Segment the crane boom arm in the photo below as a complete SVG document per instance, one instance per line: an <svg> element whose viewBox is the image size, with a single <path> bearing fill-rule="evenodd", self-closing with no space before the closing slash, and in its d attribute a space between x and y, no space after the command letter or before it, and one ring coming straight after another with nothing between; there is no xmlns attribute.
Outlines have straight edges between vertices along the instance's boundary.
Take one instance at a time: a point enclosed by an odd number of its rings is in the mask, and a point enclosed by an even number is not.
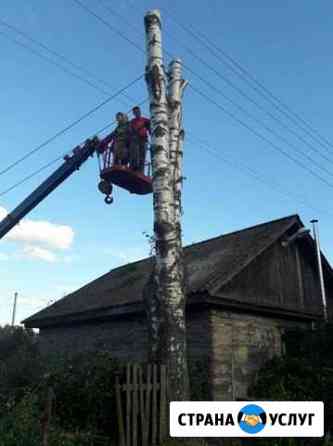
<svg viewBox="0 0 333 446"><path fill-rule="evenodd" d="M92 156L97 148L98 141L97 138L92 140L87 140L85 144L81 147L78 147L73 150L73 155L64 158L64 163L54 172L10 213L0 222L0 240L26 215L54 190L68 178L74 171L78 170L83 163L91 156Z"/></svg>

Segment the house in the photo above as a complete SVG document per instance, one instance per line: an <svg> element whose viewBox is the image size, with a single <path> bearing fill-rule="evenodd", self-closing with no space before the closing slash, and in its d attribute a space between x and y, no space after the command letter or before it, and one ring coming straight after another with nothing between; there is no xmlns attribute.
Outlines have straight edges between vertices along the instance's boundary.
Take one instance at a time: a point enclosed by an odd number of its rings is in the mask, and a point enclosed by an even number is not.
<svg viewBox="0 0 333 446"><path fill-rule="evenodd" d="M256 372L272 355L281 354L283 347L281 336L288 328L311 327L312 323L323 318L323 309L317 268L315 244L308 232L286 247L281 243L304 226L296 214L281 219L261 224L188 246L184 250L188 274L187 332L188 339L189 359L201 361L207 368L212 399L245 399ZM85 350L108 349L116 357L128 360L144 360L147 356L148 337L142 297L142 291L152 269L152 259L148 258L115 269L25 320L25 327L40 328L40 344L42 351L72 352ZM333 272L326 258L322 255L323 266L329 313L332 318L333 300Z"/></svg>

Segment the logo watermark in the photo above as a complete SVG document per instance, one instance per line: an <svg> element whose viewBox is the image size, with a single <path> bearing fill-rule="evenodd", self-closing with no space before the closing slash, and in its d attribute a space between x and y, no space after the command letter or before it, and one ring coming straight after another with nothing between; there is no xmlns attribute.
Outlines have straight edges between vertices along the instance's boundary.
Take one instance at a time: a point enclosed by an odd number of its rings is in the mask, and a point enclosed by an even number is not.
<svg viewBox="0 0 333 446"><path fill-rule="evenodd" d="M170 436L175 437L294 437L322 437L324 433L324 402L305 402L285 401L273 402L170 402Z"/></svg>

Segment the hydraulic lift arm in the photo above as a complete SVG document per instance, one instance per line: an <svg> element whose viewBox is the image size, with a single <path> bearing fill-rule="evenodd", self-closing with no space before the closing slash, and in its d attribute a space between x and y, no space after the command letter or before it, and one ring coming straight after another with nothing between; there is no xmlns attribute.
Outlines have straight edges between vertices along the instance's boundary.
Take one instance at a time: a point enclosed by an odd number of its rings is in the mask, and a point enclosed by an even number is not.
<svg viewBox="0 0 333 446"><path fill-rule="evenodd" d="M53 173L38 187L20 204L0 222L0 239L4 237L19 221L33 209L45 198L79 168L97 150L99 144L98 137L91 140L87 140L83 146L75 148L71 156L67 155L64 159L64 163Z"/></svg>

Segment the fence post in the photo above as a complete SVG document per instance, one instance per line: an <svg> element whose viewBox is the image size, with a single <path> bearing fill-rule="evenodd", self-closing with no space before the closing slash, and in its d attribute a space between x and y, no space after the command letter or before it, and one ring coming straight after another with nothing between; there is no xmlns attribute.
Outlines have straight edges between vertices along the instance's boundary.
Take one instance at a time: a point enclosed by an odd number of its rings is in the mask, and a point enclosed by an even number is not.
<svg viewBox="0 0 333 446"><path fill-rule="evenodd" d="M149 426L150 428L150 418L151 396L151 388L152 390L151 381L152 374L151 369L152 369L150 364L147 365L146 387L146 392L145 413L145 425L143 439L144 444L148 444L149 435L150 431Z"/></svg>
<svg viewBox="0 0 333 446"><path fill-rule="evenodd" d="M159 412L160 418L159 437L159 441L160 445L164 440L165 438L166 426L166 412L167 394L166 396L167 390L167 384L166 367L165 365L161 365L160 370L160 414Z"/></svg>
<svg viewBox="0 0 333 446"><path fill-rule="evenodd" d="M167 400L168 402L167 391L168 384L167 377L167 365L147 364L145 374L143 368L137 364L127 364L126 369L126 381L122 384L118 373L116 376L115 383L116 404L119 433L119 446L153 446L160 445L166 439L167 433ZM126 408L123 407L123 394L126 399Z"/></svg>
<svg viewBox="0 0 333 446"><path fill-rule="evenodd" d="M133 383L133 391L132 395L133 399L132 420L132 446L137 446L137 429L138 407L138 396L137 375L137 366L138 365L134 364L132 369L133 377L132 381Z"/></svg>
<svg viewBox="0 0 333 446"><path fill-rule="evenodd" d="M54 397L54 392L52 388L53 387L48 387L47 392L44 411L41 418L42 434L42 446L48 446L48 437L49 429L52 413L52 408Z"/></svg>
<svg viewBox="0 0 333 446"><path fill-rule="evenodd" d="M130 364L127 364L126 369L126 444L127 446L131 446L131 417L130 419L131 411L131 393L130 389L131 379L131 371Z"/></svg>
<svg viewBox="0 0 333 446"><path fill-rule="evenodd" d="M141 428L141 432L142 446L148 446L147 443L145 435L146 412L145 408L144 391L144 384L142 367L140 365L138 368L138 384L139 388L140 408Z"/></svg>
<svg viewBox="0 0 333 446"><path fill-rule="evenodd" d="M117 414L118 422L119 434L119 438L120 446L125 446L125 438L124 429L123 414L121 396L121 388L119 376L119 372L116 375L116 400Z"/></svg>
<svg viewBox="0 0 333 446"><path fill-rule="evenodd" d="M152 395L152 445L156 445L157 435L157 393L158 389L157 384L157 366L155 363L153 366L153 374Z"/></svg>

